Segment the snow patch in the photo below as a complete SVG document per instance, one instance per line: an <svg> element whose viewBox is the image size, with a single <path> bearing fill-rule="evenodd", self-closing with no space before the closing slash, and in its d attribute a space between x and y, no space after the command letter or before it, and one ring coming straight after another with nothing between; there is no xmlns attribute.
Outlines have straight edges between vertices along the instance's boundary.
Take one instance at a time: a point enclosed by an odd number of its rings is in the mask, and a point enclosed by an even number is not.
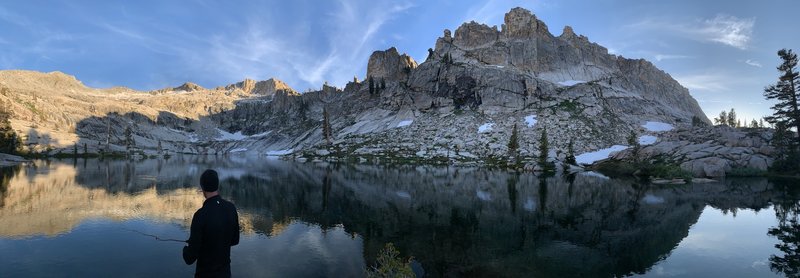
<svg viewBox="0 0 800 278"><path fill-rule="evenodd" d="M610 147L592 152L586 153L576 156L576 162L579 164L591 164L597 161L608 158L611 153L623 150L628 148L628 146L618 145L614 145Z"/></svg>
<svg viewBox="0 0 800 278"><path fill-rule="evenodd" d="M293 149L287 149L283 150L267 151L266 154L268 156L279 156L288 155L292 153L293 153Z"/></svg>
<svg viewBox="0 0 800 278"><path fill-rule="evenodd" d="M649 121L642 125L647 131L654 132L660 132L672 130L674 127L671 125L666 123L660 122Z"/></svg>
<svg viewBox="0 0 800 278"><path fill-rule="evenodd" d="M396 127L403 127L411 125L413 122L413 120L404 120L400 122L399 122Z"/></svg>
<svg viewBox="0 0 800 278"><path fill-rule="evenodd" d="M220 129L216 130L220 133L220 137L219 135L216 140L219 141L235 141L242 140L248 137L248 136L242 134L240 130L235 133L230 133Z"/></svg>
<svg viewBox="0 0 800 278"><path fill-rule="evenodd" d="M484 124L478 127L478 133L486 133L492 131L493 128L495 124L493 123L484 123Z"/></svg>
<svg viewBox="0 0 800 278"><path fill-rule="evenodd" d="M528 127L532 127L538 122L536 116L537 115L529 115L525 117L524 116L524 120Z"/></svg>
<svg viewBox="0 0 800 278"><path fill-rule="evenodd" d="M273 131L265 131L267 132L261 132L263 133L254 134L247 137L262 137L270 134Z"/></svg>
<svg viewBox="0 0 800 278"><path fill-rule="evenodd" d="M651 194L646 194L642 200L647 204L653 205L656 204L661 204L665 201L663 197L656 196Z"/></svg>
<svg viewBox="0 0 800 278"><path fill-rule="evenodd" d="M229 153L244 152L248 150L247 148L235 148L237 149L233 149L229 151Z"/></svg>
<svg viewBox="0 0 800 278"><path fill-rule="evenodd" d="M657 137L649 135L644 135L639 137L638 141L640 145L649 145L653 144L657 141Z"/></svg>
<svg viewBox="0 0 800 278"><path fill-rule="evenodd" d="M567 81L562 81L557 83L563 86L572 86L583 83L586 83L586 81L578 80L565 80Z"/></svg>
<svg viewBox="0 0 800 278"><path fill-rule="evenodd" d="M476 190L476 194L479 199L485 201L491 201L491 195L489 192L480 190Z"/></svg>

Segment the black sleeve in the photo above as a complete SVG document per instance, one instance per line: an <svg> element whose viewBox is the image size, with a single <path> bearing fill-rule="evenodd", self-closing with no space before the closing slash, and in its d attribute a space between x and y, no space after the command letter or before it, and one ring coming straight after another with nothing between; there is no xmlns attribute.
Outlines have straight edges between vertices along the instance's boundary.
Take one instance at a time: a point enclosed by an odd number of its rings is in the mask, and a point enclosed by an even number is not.
<svg viewBox="0 0 800 278"><path fill-rule="evenodd" d="M233 215L234 219L233 219L235 224L233 228L233 235L231 243L231 247L232 246L238 245L240 237L240 226L238 217L238 213L235 207L233 207Z"/></svg>
<svg viewBox="0 0 800 278"><path fill-rule="evenodd" d="M201 211L197 211L194 215L192 221L190 231L190 237L187 241L188 245L183 247L183 258L186 264L189 265L193 264L198 258L202 241L202 230L203 220L202 216Z"/></svg>

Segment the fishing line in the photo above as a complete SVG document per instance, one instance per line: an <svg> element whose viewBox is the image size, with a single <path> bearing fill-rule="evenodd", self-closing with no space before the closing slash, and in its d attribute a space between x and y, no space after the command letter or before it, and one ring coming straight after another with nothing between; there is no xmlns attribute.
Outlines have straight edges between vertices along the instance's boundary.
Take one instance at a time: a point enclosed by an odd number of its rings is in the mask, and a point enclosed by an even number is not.
<svg viewBox="0 0 800 278"><path fill-rule="evenodd" d="M182 240L169 238L163 238L156 235L154 235L142 232L137 230L132 229L122 228L125 230L137 233L145 236L152 237L156 240L159 241L181 242L185 243L187 242L186 240Z"/></svg>

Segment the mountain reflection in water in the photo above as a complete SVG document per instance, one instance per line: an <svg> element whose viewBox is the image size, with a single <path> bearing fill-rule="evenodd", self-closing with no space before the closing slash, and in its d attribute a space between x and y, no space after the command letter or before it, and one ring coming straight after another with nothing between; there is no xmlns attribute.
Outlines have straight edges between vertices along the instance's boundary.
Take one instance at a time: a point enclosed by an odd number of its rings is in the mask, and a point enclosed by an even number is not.
<svg viewBox="0 0 800 278"><path fill-rule="evenodd" d="M206 168L215 168L220 174L222 195L235 203L240 211L244 238L243 245L233 248L234 271L238 266L240 273L268 273L258 269L257 258L273 249L294 252L281 266L273 266L272 274L284 274L314 264L332 265L317 272L294 272L308 276L361 276L365 265L372 265L379 250L387 243L392 242L404 256L413 256L428 276L534 277L605 277L650 273L654 265L666 260L688 234L707 206L724 211L771 209L773 203L780 201L779 215L798 211L796 195L764 179L731 179L723 183L670 186L656 186L634 181L611 180L593 175L542 178L534 175L474 168L411 166L392 167L338 164L307 164L243 157L220 158L193 156L179 156L164 160L127 161L91 160L37 161L31 165L3 168L0 189L0 258L5 258L2 241L24 241L34 238L52 239L72 234L84 222L111 220L107 226L150 225L136 222L142 220L179 225L175 233L185 232L194 212L203 202L196 185L199 174ZM772 262L787 265L797 259L775 250ZM797 235L796 223L782 220L773 237L790 228ZM312 252L323 254L322 263L305 256ZM326 243L307 244L309 240L325 237ZM791 275L787 269L773 266L773 270ZM292 262L309 260L295 267ZM282 254L271 254L276 261Z"/></svg>

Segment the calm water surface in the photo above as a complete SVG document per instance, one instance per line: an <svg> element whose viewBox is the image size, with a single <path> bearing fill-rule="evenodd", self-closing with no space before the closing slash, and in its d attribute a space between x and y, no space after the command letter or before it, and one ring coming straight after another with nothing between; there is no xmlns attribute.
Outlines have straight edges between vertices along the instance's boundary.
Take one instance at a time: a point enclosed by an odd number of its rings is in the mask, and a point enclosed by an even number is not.
<svg viewBox="0 0 800 278"><path fill-rule="evenodd" d="M794 247L800 242L798 195L792 186L760 179L730 179L720 183L676 186L658 186L585 174L550 178L473 168L303 164L253 157L174 157L168 160L149 160L140 162L87 160L38 161L29 165L0 169L0 257L3 277L191 277L195 266L186 266L181 259L182 243L157 241L138 232L185 240L192 215L204 200L196 190L198 175L207 167L220 171L222 196L237 204L243 229L241 244L232 249L232 270L237 277L360 277L386 243L393 243L404 256L413 256L414 269L428 277L777 277L797 275L797 248L781 251L775 245Z"/></svg>

